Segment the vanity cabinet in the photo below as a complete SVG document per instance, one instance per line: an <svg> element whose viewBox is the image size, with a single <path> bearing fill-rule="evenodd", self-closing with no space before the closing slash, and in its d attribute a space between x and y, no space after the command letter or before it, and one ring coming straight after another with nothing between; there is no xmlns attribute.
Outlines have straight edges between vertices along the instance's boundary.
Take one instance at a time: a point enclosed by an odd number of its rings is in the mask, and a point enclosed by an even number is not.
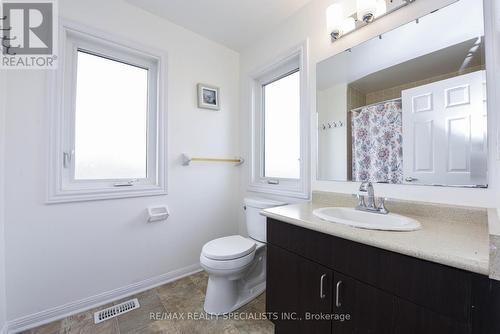
<svg viewBox="0 0 500 334"><path fill-rule="evenodd" d="M270 245L268 251L267 262L270 268L274 267L278 269L269 271L267 277L267 285L273 288L266 293L267 309L280 314L278 322L279 333L331 333L332 321L300 321L299 317L304 317L306 312L320 314L332 314L332 296L331 283L333 279L333 271L321 265L277 247Z"/></svg>
<svg viewBox="0 0 500 334"><path fill-rule="evenodd" d="M274 316L275 333L340 334L427 334L431 333L448 334L500 334L498 324L500 290L497 282L480 275L339 238L268 218L267 229L268 246L267 271L267 312ZM349 316L349 320L340 318Z"/></svg>

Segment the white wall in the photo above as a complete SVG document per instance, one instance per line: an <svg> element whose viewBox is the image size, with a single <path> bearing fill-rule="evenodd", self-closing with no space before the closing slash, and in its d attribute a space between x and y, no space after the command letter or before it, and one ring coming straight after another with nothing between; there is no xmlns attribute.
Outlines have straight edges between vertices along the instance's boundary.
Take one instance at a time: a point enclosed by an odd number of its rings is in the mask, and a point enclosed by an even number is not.
<svg viewBox="0 0 500 334"><path fill-rule="evenodd" d="M322 162L318 167L318 178L330 180L343 180L347 179L347 126L345 126L347 122L347 83L341 83L318 92L317 102L318 112L318 124L320 129L318 133L318 152L323 158ZM343 123L344 127L328 128L322 130L321 125L340 121Z"/></svg>
<svg viewBox="0 0 500 334"><path fill-rule="evenodd" d="M6 322L6 315L5 274L5 252L4 221L4 145L4 135L5 97L5 89L6 85L5 78L0 70L0 334Z"/></svg>
<svg viewBox="0 0 500 334"><path fill-rule="evenodd" d="M46 76L44 71L13 71L8 73L6 129L6 177L5 181L7 277L8 320L14 319L95 295L198 263L202 244L214 238L235 233L238 205L234 192L238 187L239 169L229 164L194 164L188 168L180 165L180 156L182 152L207 156L233 156L239 153L237 130L239 122L239 55L233 51L119 0L60 0L59 4L61 16L165 51L168 55L168 142L169 149L168 172L168 196L135 198L50 205L44 204L46 189L47 143ZM218 112L196 108L196 85L199 81L221 87L222 110ZM146 224L145 209L153 204L169 204L172 216L166 223Z"/></svg>
<svg viewBox="0 0 500 334"><path fill-rule="evenodd" d="M325 9L334 1L330 0L314 0L281 25L265 36L259 43L255 43L241 54L240 62L241 66L241 112L242 124L240 128L241 145L245 157L250 157L250 131L249 122L250 108L247 83L247 77L249 72L264 65L296 44L309 38L310 104L311 120L312 166L312 189L345 193L353 193L358 189L355 183L323 181L316 181L316 152L317 148L316 113L316 63L362 42L424 15L446 4L453 2L453 0L425 0L417 1L409 6L383 18L368 26L332 44L329 39L325 21ZM492 111L489 123L492 147L490 157L490 189L477 189L447 188L421 186L391 185L377 185L376 189L377 195L410 200L419 200L455 204L493 207L498 203L497 192L498 187L496 173L498 165L494 156L494 152L496 129L495 116ZM248 169L242 175L240 186L244 197L246 194L246 187L248 183ZM366 55L366 62L370 61L370 55ZM495 92L489 86L489 92Z"/></svg>

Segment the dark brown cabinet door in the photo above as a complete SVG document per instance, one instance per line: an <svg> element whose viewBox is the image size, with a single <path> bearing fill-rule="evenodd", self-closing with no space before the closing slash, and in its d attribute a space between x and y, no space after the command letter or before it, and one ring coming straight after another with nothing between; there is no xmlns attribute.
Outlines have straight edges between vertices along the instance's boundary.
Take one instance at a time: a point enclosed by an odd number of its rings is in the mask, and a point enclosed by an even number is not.
<svg viewBox="0 0 500 334"><path fill-rule="evenodd" d="M378 289L360 282L354 279L336 272L334 274L334 297L333 312L341 316L345 317L349 316L349 320L342 321L337 319L333 321L333 334L392 334L394 323L394 297Z"/></svg>
<svg viewBox="0 0 500 334"><path fill-rule="evenodd" d="M441 315L435 312L401 299L395 299L395 320L394 333L417 334L439 333L440 334L465 334L470 333L469 325L466 323L462 323L447 316Z"/></svg>
<svg viewBox="0 0 500 334"><path fill-rule="evenodd" d="M433 311L387 293L381 290L341 274L334 272L334 297L333 313L345 316L349 315L351 320L345 321L333 320L333 334L429 334L433 333L446 334L465 334L470 333L470 326L465 322L459 322L447 316L441 315Z"/></svg>
<svg viewBox="0 0 500 334"><path fill-rule="evenodd" d="M267 255L267 263L268 267L267 281L266 304L267 311L279 319L273 319L275 326L275 333L298 334L329 334L332 330L332 322L328 320L321 320L320 315L330 315L332 310L332 294L333 272L325 267L277 247L268 244Z"/></svg>

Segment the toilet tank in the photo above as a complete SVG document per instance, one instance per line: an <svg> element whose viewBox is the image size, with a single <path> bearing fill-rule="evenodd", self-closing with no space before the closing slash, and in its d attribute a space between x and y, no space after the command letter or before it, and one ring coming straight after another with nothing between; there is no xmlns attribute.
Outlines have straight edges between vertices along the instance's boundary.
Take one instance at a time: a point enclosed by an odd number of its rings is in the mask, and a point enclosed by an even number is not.
<svg viewBox="0 0 500 334"><path fill-rule="evenodd" d="M262 242L267 242L266 229L266 217L261 215L260 216L260 211L264 209L279 206L286 205L287 203L270 200L262 198L245 198L244 201L245 215L247 230L250 237L255 240Z"/></svg>

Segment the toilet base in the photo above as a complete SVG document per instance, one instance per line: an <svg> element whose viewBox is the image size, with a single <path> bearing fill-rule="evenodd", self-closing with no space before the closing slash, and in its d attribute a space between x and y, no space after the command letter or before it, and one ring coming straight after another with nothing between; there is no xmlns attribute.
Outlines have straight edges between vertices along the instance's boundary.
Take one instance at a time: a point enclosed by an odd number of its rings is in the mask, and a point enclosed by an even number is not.
<svg viewBox="0 0 500 334"><path fill-rule="evenodd" d="M205 267L205 269L209 275L204 307L205 312L212 315L223 315L234 311L253 300L265 291L266 285L266 248L261 246L257 249L255 258L249 266L225 275L211 270Z"/></svg>
<svg viewBox="0 0 500 334"><path fill-rule="evenodd" d="M229 292L234 292L234 287L229 287L226 283L220 284L212 284L212 289L207 288L207 295L205 299L204 308L205 312L212 315L223 315L235 311L255 299L265 291L266 286L265 281L243 294ZM215 288L216 285L220 288L225 287L221 290ZM217 293L214 291L223 291L221 293ZM215 292L210 293L210 289ZM210 280L209 285L210 287Z"/></svg>

